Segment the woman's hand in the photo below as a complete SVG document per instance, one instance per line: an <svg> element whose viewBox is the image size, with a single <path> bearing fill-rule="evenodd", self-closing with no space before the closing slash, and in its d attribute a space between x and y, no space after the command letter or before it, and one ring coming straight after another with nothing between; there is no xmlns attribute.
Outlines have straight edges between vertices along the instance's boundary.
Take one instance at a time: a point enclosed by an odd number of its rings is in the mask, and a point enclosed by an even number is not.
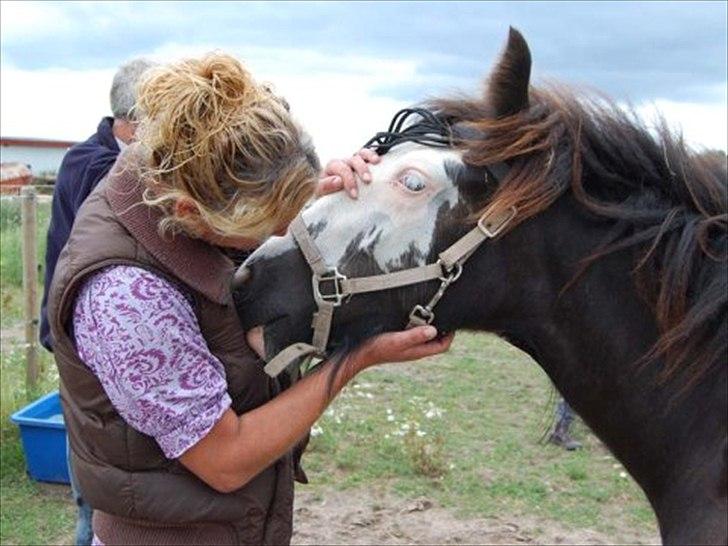
<svg viewBox="0 0 728 546"><path fill-rule="evenodd" d="M357 178L368 184L371 180L371 175L369 171L369 164L377 164L381 158L377 153L372 150L365 148L359 151L348 159L337 159L330 161L326 166L322 177L320 178L316 193L317 197L340 191L343 189L354 199L358 198Z"/></svg>
<svg viewBox="0 0 728 546"><path fill-rule="evenodd" d="M448 350L454 338L454 332L437 339L437 330L432 326L420 326L403 331L381 334L366 342L350 356L348 364L357 372L373 365L389 362L402 362L420 359L429 356L439 354Z"/></svg>

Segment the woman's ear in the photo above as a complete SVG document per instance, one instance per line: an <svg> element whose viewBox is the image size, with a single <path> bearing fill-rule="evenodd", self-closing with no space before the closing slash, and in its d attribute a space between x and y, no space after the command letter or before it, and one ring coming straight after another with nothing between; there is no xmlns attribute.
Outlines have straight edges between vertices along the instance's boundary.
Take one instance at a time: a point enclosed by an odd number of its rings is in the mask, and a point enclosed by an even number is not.
<svg viewBox="0 0 728 546"><path fill-rule="evenodd" d="M486 92L486 98L495 118L510 116L528 107L529 101L528 94L531 66L531 56L529 48L525 40L519 31L511 27L506 47L499 61L492 71L488 81Z"/></svg>

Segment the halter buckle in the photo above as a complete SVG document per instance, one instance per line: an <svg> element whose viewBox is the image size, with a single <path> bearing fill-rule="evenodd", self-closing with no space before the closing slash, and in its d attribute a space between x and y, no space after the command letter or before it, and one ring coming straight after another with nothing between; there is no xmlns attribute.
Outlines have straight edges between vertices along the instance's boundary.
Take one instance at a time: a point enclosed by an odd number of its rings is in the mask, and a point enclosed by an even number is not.
<svg viewBox="0 0 728 546"><path fill-rule="evenodd" d="M427 308L421 305L416 305L412 310L409 315L409 324L414 325L420 325L424 324L428 325L432 323L435 317L434 312Z"/></svg>
<svg viewBox="0 0 728 546"><path fill-rule="evenodd" d="M339 272L337 268L334 268L330 271L321 275L314 274L312 280L314 299L318 302L326 302L332 304L335 308L341 305L345 297L342 282L348 278ZM331 288L332 291L326 292L325 288Z"/></svg>
<svg viewBox="0 0 728 546"><path fill-rule="evenodd" d="M489 209L480 217L477 224L479 229L489 238L494 238L501 233L504 229L516 215L517 211L514 205L503 211L496 211Z"/></svg>

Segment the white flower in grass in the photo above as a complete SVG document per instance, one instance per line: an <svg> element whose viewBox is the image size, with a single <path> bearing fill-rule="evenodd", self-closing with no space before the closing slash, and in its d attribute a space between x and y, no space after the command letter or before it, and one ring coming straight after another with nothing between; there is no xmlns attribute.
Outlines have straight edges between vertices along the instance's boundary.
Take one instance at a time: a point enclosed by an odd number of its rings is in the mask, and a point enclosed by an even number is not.
<svg viewBox="0 0 728 546"><path fill-rule="evenodd" d="M422 437L426 435L427 434L426 432L421 430L417 430L416 433L416 434L418 437Z"/></svg>
<svg viewBox="0 0 728 546"><path fill-rule="evenodd" d="M439 408L433 407L430 407L424 414L425 417L429 419L442 417L443 412L444 411Z"/></svg>
<svg viewBox="0 0 728 546"><path fill-rule="evenodd" d="M324 433L322 427L316 424L311 428L310 432L310 436L315 437L319 436Z"/></svg>

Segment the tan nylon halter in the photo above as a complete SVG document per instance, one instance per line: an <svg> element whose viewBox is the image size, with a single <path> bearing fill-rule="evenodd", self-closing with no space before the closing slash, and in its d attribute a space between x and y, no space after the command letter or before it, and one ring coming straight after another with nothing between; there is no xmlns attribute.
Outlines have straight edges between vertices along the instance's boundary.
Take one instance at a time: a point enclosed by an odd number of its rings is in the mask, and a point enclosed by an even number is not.
<svg viewBox="0 0 728 546"><path fill-rule="evenodd" d="M458 280L465 262L483 242L497 236L516 215L515 207L503 210L489 209L482 215L474 228L440 254L436 263L390 273L364 277L349 278L327 265L300 215L295 218L288 228L312 270L313 295L319 310L314 313L312 323L313 335L312 344L300 342L290 345L269 361L264 369L268 375L275 377L301 357L312 356L325 357L333 317L334 309L344 303L351 295L390 289L438 279L442 284L426 305L416 305L410 313L407 328L429 324L435 319L434 308L452 283ZM330 286L333 291L322 293L322 286Z"/></svg>

